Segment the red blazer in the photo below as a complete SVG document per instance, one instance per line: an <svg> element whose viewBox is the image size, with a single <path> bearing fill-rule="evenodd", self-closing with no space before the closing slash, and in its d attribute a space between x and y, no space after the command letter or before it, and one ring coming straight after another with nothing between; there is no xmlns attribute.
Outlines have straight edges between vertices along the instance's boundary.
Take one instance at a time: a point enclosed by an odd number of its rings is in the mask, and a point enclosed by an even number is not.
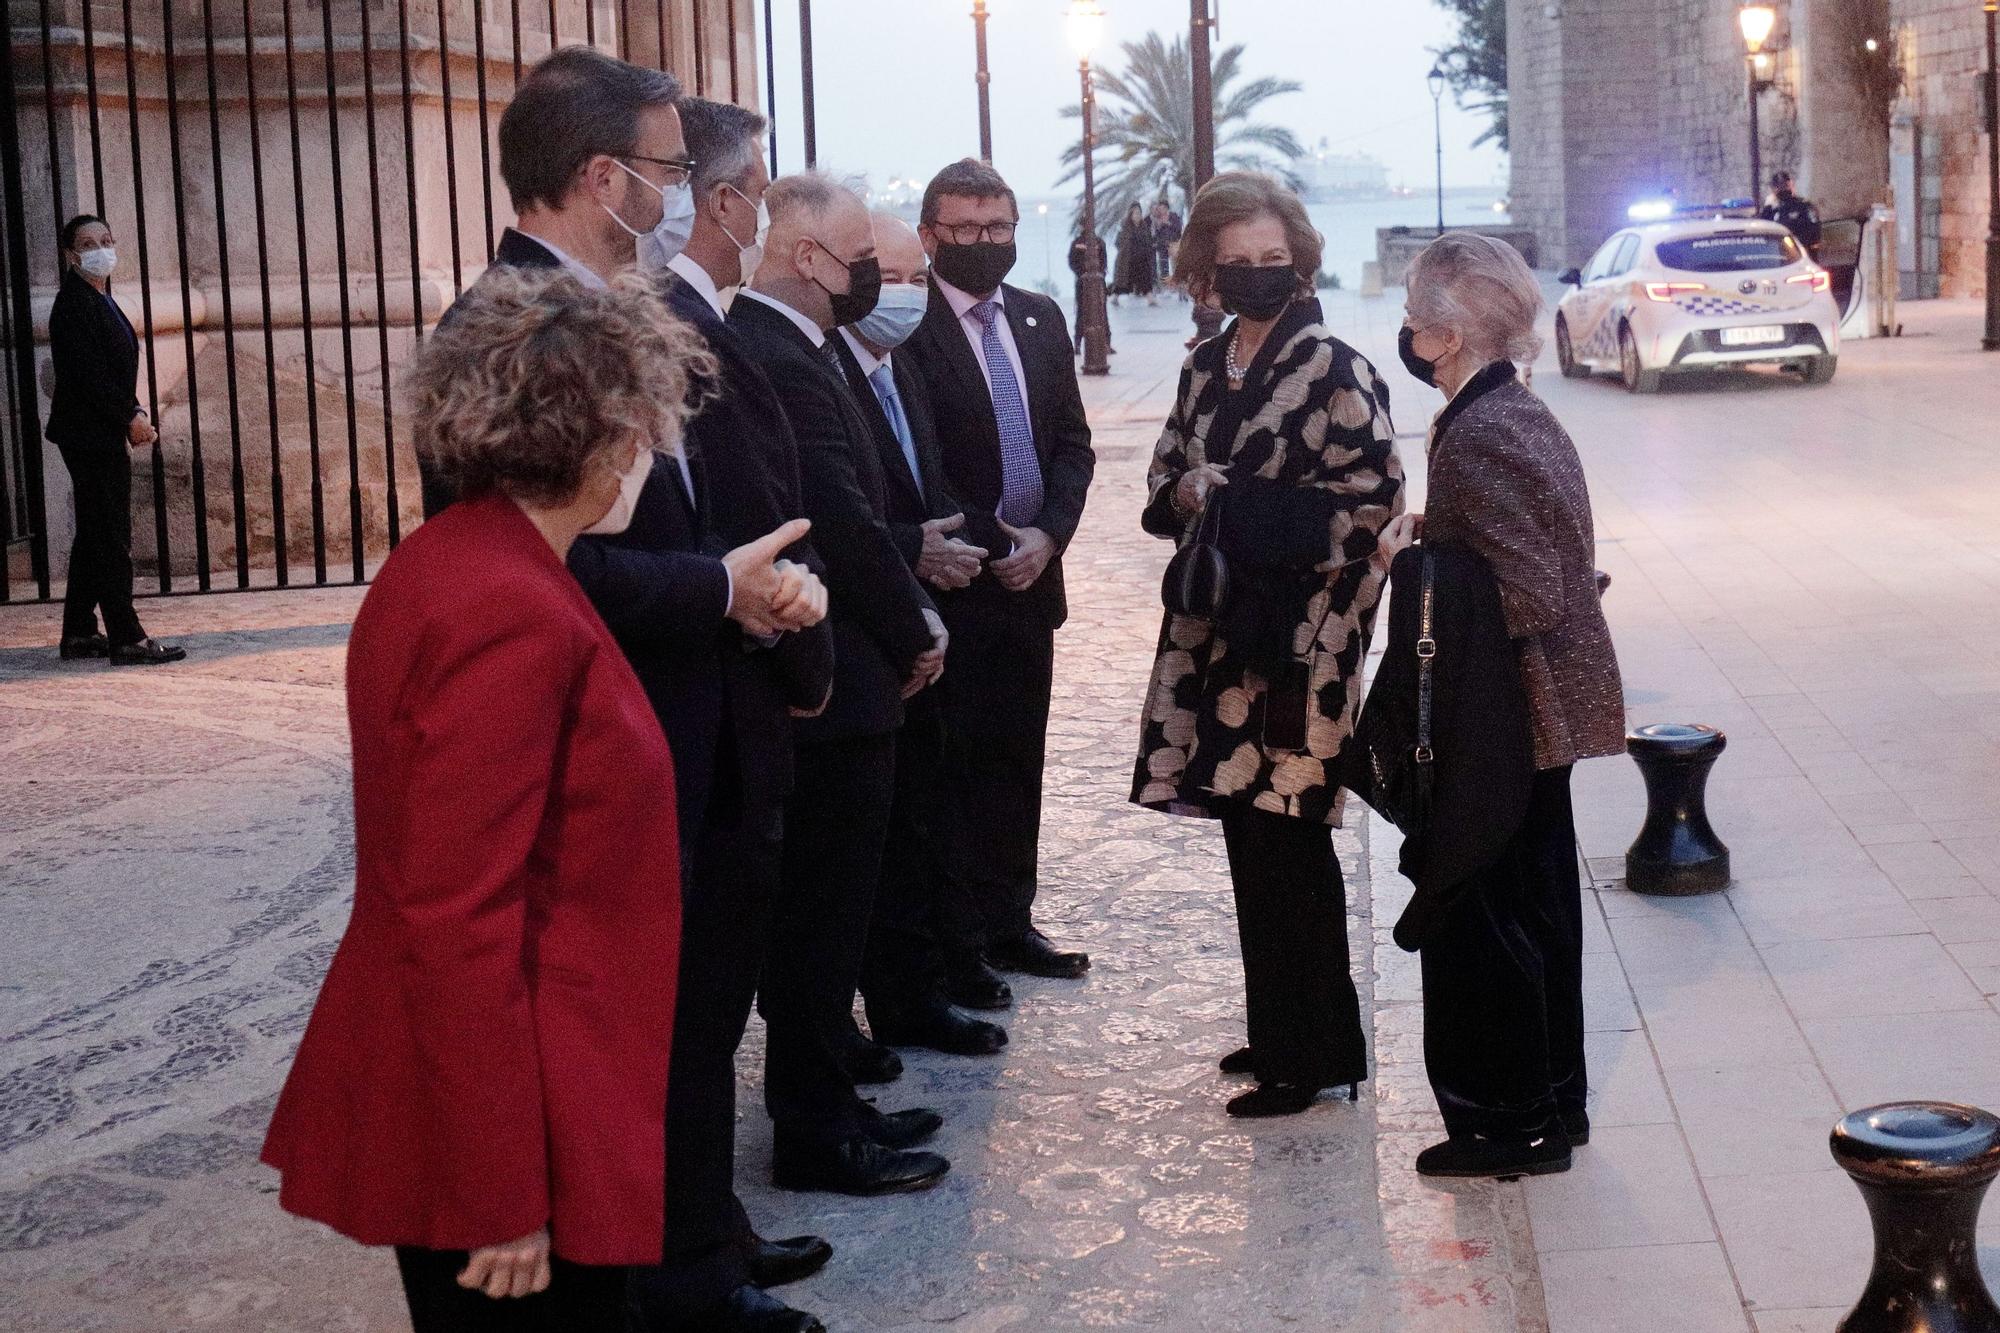
<svg viewBox="0 0 2000 1333"><path fill-rule="evenodd" d="M521 1237L549 1223L556 1254L584 1265L656 1263L662 1250L665 1096L681 923L672 759L656 717L622 653L556 554L511 500L492 496L461 503L425 524L384 564L355 621L346 662L355 792L356 886L353 912L278 1103L262 1156L283 1173L281 1205L363 1242L465 1250Z"/></svg>

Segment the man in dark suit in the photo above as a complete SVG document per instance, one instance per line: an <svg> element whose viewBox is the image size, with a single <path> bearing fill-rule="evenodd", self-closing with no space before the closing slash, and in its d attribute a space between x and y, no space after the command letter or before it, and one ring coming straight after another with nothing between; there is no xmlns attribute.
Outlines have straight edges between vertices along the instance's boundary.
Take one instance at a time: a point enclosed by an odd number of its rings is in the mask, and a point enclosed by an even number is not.
<svg viewBox="0 0 2000 1333"><path fill-rule="evenodd" d="M952 868L982 910L984 958L996 968L1050 977L1079 977L1090 965L1086 954L1056 948L1033 922L1046 731L1052 690L1054 633L1067 616L1061 555L1080 523L1095 461L1063 316L1054 300L1003 283L1014 261L1018 206L1013 192L990 166L969 158L940 171L924 192L920 232L932 262L932 292L926 319L905 349L925 384L936 424L946 483L967 512L966 538L993 553L984 572L968 589L940 597L953 642L953 671L946 685L948 850ZM952 998L975 1007L1003 1007L1010 997L1005 983L985 966L951 977Z"/></svg>
<svg viewBox="0 0 2000 1333"><path fill-rule="evenodd" d="M922 1046L954 1054L981 1055L997 1052L1007 1041L1004 1029L966 1014L947 1000L945 944L961 947L978 933L976 910L941 863L937 813L945 740L939 690L927 690L908 701L897 743L895 803L861 979L873 1039L891 1046ZM920 379L895 350L909 339L928 309L928 263L916 231L891 212L873 214L873 232L884 283L881 300L869 317L839 330L835 344L852 393L873 435L888 489L887 522L898 549L919 580L939 591L965 588L981 572L987 552L955 537L966 521L945 483L931 414ZM978 963L975 951L957 962L959 971Z"/></svg>
<svg viewBox="0 0 2000 1333"><path fill-rule="evenodd" d="M766 1105L774 1121L774 1178L781 1187L867 1195L928 1187L949 1168L942 1156L908 1150L938 1129L942 1118L922 1108L886 1115L860 1099L834 1053L849 1018L893 801L896 732L903 720L903 699L931 686L942 672L946 639L942 621L898 550L884 520L888 488L875 444L844 381L827 333L872 311L880 284L867 210L858 197L824 175L808 173L779 180L765 194L771 227L762 265L730 309L729 325L775 388L796 436L806 516L812 518L833 602L837 681L828 711L798 728L798 795L788 809L783 881L759 1004L767 1023Z"/></svg>
<svg viewBox="0 0 2000 1333"><path fill-rule="evenodd" d="M808 525L775 496L756 516L767 521L745 533L736 469L710 467L735 458L738 435L778 446L783 417L768 401L760 418L727 381L689 425L680 458L651 470L624 533L578 540L569 567L613 633L645 688L674 752L681 834L683 907L677 1004L667 1107L667 1248L659 1268L641 1271L633 1289L650 1327L812 1333L820 1322L765 1295L756 1284L816 1268L831 1249L815 1237L767 1244L755 1236L733 1195L734 1052L747 1019L764 937L756 896L759 845L774 879L778 840L770 825L789 773L786 708L822 705L831 683L831 631L824 623L825 593L801 539ZM587 285L602 285L638 259L633 231L653 232L665 207L655 198L650 225L632 200L658 196L658 180L686 179L690 167L672 78L573 47L543 61L524 82L500 125L501 167L520 218L497 249L498 266L568 269ZM610 140L593 144L579 125L604 129ZM449 499L427 474L426 499ZM752 697L777 717L756 721Z"/></svg>

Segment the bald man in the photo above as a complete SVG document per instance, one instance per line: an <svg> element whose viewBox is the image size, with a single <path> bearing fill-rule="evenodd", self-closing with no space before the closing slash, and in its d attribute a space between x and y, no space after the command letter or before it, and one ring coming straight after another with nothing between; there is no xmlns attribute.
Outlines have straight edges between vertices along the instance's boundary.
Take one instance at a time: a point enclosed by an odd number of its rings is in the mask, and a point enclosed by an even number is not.
<svg viewBox="0 0 2000 1333"><path fill-rule="evenodd" d="M766 1104L774 1122L774 1181L783 1188L872 1195L927 1188L949 1169L944 1157L910 1150L937 1131L942 1117L921 1108L887 1115L861 1099L838 1054L845 1041L893 806L897 733L904 721L904 700L932 687L943 669L946 641L942 621L888 529L888 486L877 445L846 382L831 336L837 327L873 313L881 283L870 219L858 195L820 173L781 178L764 194L771 222L762 265L731 308L727 323L772 384L796 433L803 505L826 565L837 674L829 708L797 728L797 787L788 808L783 873L759 1004L768 1026Z"/></svg>
<svg viewBox="0 0 2000 1333"><path fill-rule="evenodd" d="M975 1056L993 1054L1006 1045L1007 1032L952 1005L945 994L948 971L976 968L982 939L979 913L960 882L945 876L937 796L942 787L945 732L938 691L926 691L909 700L897 745L896 792L883 868L861 978L870 1029L875 1042ZM962 590L980 575L989 552L962 539L966 520L944 479L928 398L916 371L895 353L923 321L930 299L929 264L917 232L891 212L872 214L874 240L883 278L882 296L871 315L839 330L836 347L851 389L871 429L888 485L888 525L902 556L928 589Z"/></svg>

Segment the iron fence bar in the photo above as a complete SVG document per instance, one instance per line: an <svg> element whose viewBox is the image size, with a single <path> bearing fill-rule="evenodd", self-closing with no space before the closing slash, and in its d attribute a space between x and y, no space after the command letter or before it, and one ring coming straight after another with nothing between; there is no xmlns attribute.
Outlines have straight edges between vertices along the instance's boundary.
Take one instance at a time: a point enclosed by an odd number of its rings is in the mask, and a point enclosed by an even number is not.
<svg viewBox="0 0 2000 1333"><path fill-rule="evenodd" d="M765 78L770 162L767 167L772 176L779 174L778 145L777 83L775 72L775 45L773 27L773 0L764 0L763 7L766 73Z"/></svg>
<svg viewBox="0 0 2000 1333"><path fill-rule="evenodd" d="M201 432L197 356L186 219L185 189L174 32L176 20L172 0L162 0L163 61L166 84L171 184L173 192L184 355L186 359L184 374L190 429L191 474L197 586L206 592L211 581L206 505L204 457Z"/></svg>
<svg viewBox="0 0 2000 1333"><path fill-rule="evenodd" d="M628 62L631 58L630 19L630 0L619 0L619 33L620 57Z"/></svg>
<svg viewBox="0 0 2000 1333"><path fill-rule="evenodd" d="M379 365L382 385L383 452L385 468L387 521L392 551L400 538L395 461L394 419L381 195L377 147L377 119L373 71L375 50L369 9L372 0L357 0L361 21L364 103L370 202L370 218L374 263Z"/></svg>
<svg viewBox="0 0 2000 1333"><path fill-rule="evenodd" d="M706 30L702 5L702 0L691 0L691 26L693 33L693 51L695 95L705 97L707 92Z"/></svg>
<svg viewBox="0 0 2000 1333"><path fill-rule="evenodd" d="M455 294L462 294L464 288L454 124L455 110L450 69L451 55L448 24L446 14L450 0L439 0L435 10L437 15L447 191L448 218L450 229L453 281Z"/></svg>
<svg viewBox="0 0 2000 1333"><path fill-rule="evenodd" d="M0 299L0 338L9 350L10 364L3 379L7 417L0 425L0 505L0 605L13 600L11 562L5 550L22 536L31 536L35 525L29 518L22 467L25 460L24 440L33 440L39 453L39 439L23 433L18 380L12 360L16 353L13 293L18 284L5 246L0 246L0 280L6 283L6 299ZM14 195L14 176L0 181L0 194ZM6 207L0 205L0 225L12 226Z"/></svg>
<svg viewBox="0 0 2000 1333"><path fill-rule="evenodd" d="M549 45L551 52L560 45L559 32L559 25L557 0L549 0L548 6L549 28Z"/></svg>
<svg viewBox="0 0 2000 1333"><path fill-rule="evenodd" d="M585 26L585 42L594 47L597 43L596 0L585 0L584 6Z"/></svg>
<svg viewBox="0 0 2000 1333"><path fill-rule="evenodd" d="M495 217L492 193L491 132L489 117L487 53L485 35L484 0L473 0L476 77L476 84L479 106L481 181L481 192L484 210L487 262L491 262L496 242L494 227Z"/></svg>
<svg viewBox="0 0 2000 1333"><path fill-rule="evenodd" d="M50 201L54 216L54 223L58 233L68 219L57 129L55 76L54 72L52 27L49 0L39 0L42 77L50 178Z"/></svg>
<svg viewBox="0 0 2000 1333"><path fill-rule="evenodd" d="M94 5L87 0L81 5L84 42L84 59L94 194L94 210L101 218L106 210L98 83L96 75Z"/></svg>
<svg viewBox="0 0 2000 1333"><path fill-rule="evenodd" d="M242 435L236 355L228 215L226 207L213 7L213 0L201 0L208 98L211 158L217 234L218 273L221 295L224 353L231 454L231 485L238 588L249 586L248 521L242 453ZM246 62L248 58L248 35L246 31Z"/></svg>
<svg viewBox="0 0 2000 1333"><path fill-rule="evenodd" d="M13 361L10 391L22 444L19 454L27 510L31 573L41 599L50 596L50 574L35 353L29 259L26 241L25 204L19 186L23 177L19 120L10 109L19 106L15 76L15 34L10 22L6 32L6 60L0 63L0 99L10 110L0 130L0 212L4 212L5 237L0 239L10 277L6 316L8 347ZM0 595L11 596L11 575L6 573L4 553L0 553Z"/></svg>
<svg viewBox="0 0 2000 1333"><path fill-rule="evenodd" d="M740 102L739 48L737 44L738 23L737 14L737 0L726 0L725 17L730 37L729 84L729 98L732 103Z"/></svg>
<svg viewBox="0 0 2000 1333"><path fill-rule="evenodd" d="M160 414L156 346L150 276L150 251L146 220L146 194L139 107L139 94L133 36L132 0L123 0L125 64L135 226L137 231L141 289L142 335L145 344L149 418L156 430L150 456L154 505L157 575L161 593L172 591L171 553L167 522L163 447L159 437Z"/></svg>
<svg viewBox="0 0 2000 1333"><path fill-rule="evenodd" d="M360 451L353 349L353 323L348 279L350 272L345 209L344 162L342 154L335 57L332 0L321 0L323 45L322 60L326 88L333 212L348 452L348 500L352 562L355 583L365 582L364 519L360 486Z"/></svg>
<svg viewBox="0 0 2000 1333"><path fill-rule="evenodd" d="M656 0L656 33L658 53L657 68L663 71L668 69L667 29L665 0Z"/></svg>
<svg viewBox="0 0 2000 1333"><path fill-rule="evenodd" d="M266 397L271 463L271 486L274 533L273 543L277 587L289 587L288 534L281 446L274 311L272 302L265 184L261 148L260 110L251 0L241 0L245 42L245 76L262 316Z"/></svg>
<svg viewBox="0 0 2000 1333"><path fill-rule="evenodd" d="M317 409L317 373L315 327L313 318L305 204L304 175L300 141L295 42L292 15L292 0L282 0L288 115L290 122L295 222L298 246L298 275L305 360L306 407L311 474L310 494L314 553L315 583L326 583L324 494L320 465L320 436Z"/></svg>
<svg viewBox="0 0 2000 1333"><path fill-rule="evenodd" d="M513 68L516 85L520 81L523 69L521 33L520 0L510 0Z"/></svg>
<svg viewBox="0 0 2000 1333"><path fill-rule="evenodd" d="M406 201L412 305L412 329L415 342L421 345L425 330L424 282L420 254L420 233L418 191L415 157L415 131L411 72L408 0L398 0L399 35L402 43L401 66L402 109L405 150ZM398 520L392 516L391 527L392 547L398 539Z"/></svg>

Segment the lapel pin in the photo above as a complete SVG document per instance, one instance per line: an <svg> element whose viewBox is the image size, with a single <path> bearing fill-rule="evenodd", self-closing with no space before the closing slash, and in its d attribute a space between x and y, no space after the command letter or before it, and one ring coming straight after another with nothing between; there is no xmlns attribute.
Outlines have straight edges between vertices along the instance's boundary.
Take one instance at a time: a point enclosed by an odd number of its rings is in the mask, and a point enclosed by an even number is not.
<svg viewBox="0 0 2000 1333"><path fill-rule="evenodd" d="M1032 316L1028 316L1025 321L1026 325L1031 328L1038 327L1038 321L1036 317Z"/></svg>

